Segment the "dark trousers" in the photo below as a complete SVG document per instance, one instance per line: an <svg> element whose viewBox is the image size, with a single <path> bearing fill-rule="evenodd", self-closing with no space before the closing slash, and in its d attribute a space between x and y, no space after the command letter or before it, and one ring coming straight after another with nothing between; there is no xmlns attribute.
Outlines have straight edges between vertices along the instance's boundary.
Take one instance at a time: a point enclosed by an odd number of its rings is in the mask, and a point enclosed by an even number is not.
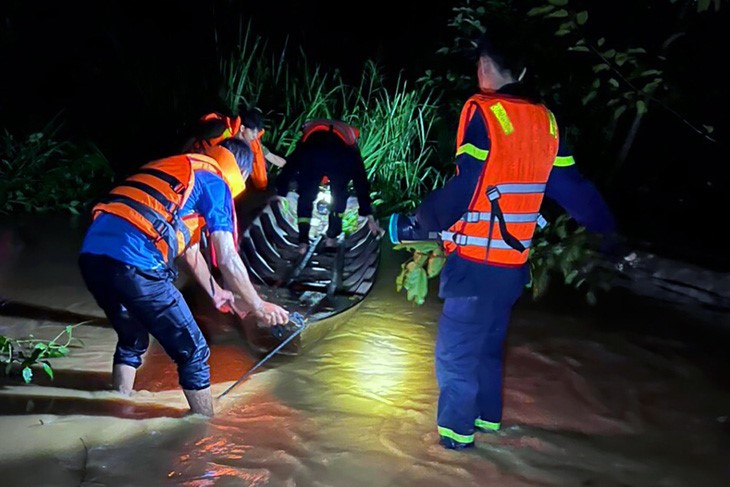
<svg viewBox="0 0 730 487"><path fill-rule="evenodd" d="M118 341L114 357L114 364L123 364L138 368L142 362L142 357L149 345L149 333L153 336L177 365L180 385L187 390L199 390L210 386L210 376L208 362L210 351L205 339L196 323L188 306L178 289L173 284L174 274L169 270L143 271L135 267L105 256L90 254L81 254L79 261L80 270L87 287L117 333Z"/></svg>
<svg viewBox="0 0 730 487"><path fill-rule="evenodd" d="M299 243L308 243L308 239L310 228L310 224L313 211L313 204L319 192L320 179L303 178L297 181L297 191L299 195L298 199L297 212L299 231ZM328 228L326 233L326 237L335 238L342 232L342 218L346 208L348 196L348 192L347 187L350 180L330 180L331 202L329 212Z"/></svg>
<svg viewBox="0 0 730 487"><path fill-rule="evenodd" d="M487 297L446 298L438 326L436 345L436 373L440 391L437 422L441 434L463 443L470 443L473 439L475 424L481 421L494 424L496 429L501 421L502 413L503 349L512 307L522 292L521 286L515 289L505 286L501 291Z"/></svg>

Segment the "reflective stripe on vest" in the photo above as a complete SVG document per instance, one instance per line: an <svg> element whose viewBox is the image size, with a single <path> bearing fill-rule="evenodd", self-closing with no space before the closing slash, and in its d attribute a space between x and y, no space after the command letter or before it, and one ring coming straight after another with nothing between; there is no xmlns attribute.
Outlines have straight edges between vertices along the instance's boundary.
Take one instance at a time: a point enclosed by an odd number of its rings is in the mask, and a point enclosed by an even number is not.
<svg viewBox="0 0 730 487"><path fill-rule="evenodd" d="M519 98L496 94L478 94L469 99L462 110L456 142L457 154L466 153L481 160L480 155L485 157L480 177L467 211L462 218L441 234L447 253L457 252L460 257L485 264L516 266L526 263L535 229L540 218L539 212L548 178L554 163L558 145L558 131L553 117L545 107ZM466 129L474 116L483 116L490 139L490 150L482 152L464 141Z"/></svg>
<svg viewBox="0 0 730 487"><path fill-rule="evenodd" d="M531 213L527 214L505 214L504 217L506 223L526 223L537 222L540 216L540 213ZM491 212L468 212L460 219L463 221L472 223L480 221L490 221L492 216Z"/></svg>
<svg viewBox="0 0 730 487"><path fill-rule="evenodd" d="M484 149L480 149L474 145L467 143L459 147L456 152L456 156L463 154L467 154L479 160L485 161L490 151Z"/></svg>
<svg viewBox="0 0 730 487"><path fill-rule="evenodd" d="M557 167L567 167L571 166L575 164L575 161L573 156L559 156L555 158L554 166Z"/></svg>
<svg viewBox="0 0 730 487"><path fill-rule="evenodd" d="M485 248L489 246L493 249L513 250L511 246L504 241L493 237L491 241L491 247L489 244L489 237L481 237L469 236L448 231L441 232L441 237L444 242L452 242L457 245L462 246L475 246ZM529 248L531 244L531 239L529 240L523 240L519 242L526 248Z"/></svg>

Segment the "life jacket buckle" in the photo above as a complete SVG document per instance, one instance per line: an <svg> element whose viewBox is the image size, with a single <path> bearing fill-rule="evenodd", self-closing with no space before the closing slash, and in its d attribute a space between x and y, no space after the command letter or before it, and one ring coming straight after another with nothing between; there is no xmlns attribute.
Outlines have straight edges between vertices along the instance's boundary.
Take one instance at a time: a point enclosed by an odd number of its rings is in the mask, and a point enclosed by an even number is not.
<svg viewBox="0 0 730 487"><path fill-rule="evenodd" d="M468 236L463 234L464 233L455 232L452 237L453 241L456 245L463 246L467 244L468 240Z"/></svg>
<svg viewBox="0 0 730 487"><path fill-rule="evenodd" d="M157 238L162 239L163 239L166 234L167 234L168 226L165 222L159 221L157 221L159 222L153 225L154 230L158 233L159 237Z"/></svg>
<svg viewBox="0 0 730 487"><path fill-rule="evenodd" d="M492 202L497 200L501 198L501 193L498 188L499 187L493 186L489 186L486 191L486 195L489 201Z"/></svg>

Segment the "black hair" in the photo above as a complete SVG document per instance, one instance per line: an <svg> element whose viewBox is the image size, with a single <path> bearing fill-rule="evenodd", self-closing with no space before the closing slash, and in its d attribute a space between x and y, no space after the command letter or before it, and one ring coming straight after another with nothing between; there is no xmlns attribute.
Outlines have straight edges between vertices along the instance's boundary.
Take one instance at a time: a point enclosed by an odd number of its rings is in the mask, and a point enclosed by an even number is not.
<svg viewBox="0 0 730 487"><path fill-rule="evenodd" d="M238 166L241 171L248 175L251 174L253 166L253 153L248 144L241 140L234 138L228 138L219 144L220 146L225 148L233 154L236 160Z"/></svg>
<svg viewBox="0 0 730 487"><path fill-rule="evenodd" d="M482 57L489 57L502 69L510 71L514 77L518 77L526 67L527 63L525 49L525 45L521 44L520 37L518 33L519 29L507 29L498 25L486 27L486 31L478 39L476 43L476 48L474 52L476 60Z"/></svg>
<svg viewBox="0 0 730 487"><path fill-rule="evenodd" d="M182 151L187 152L198 150L200 150L195 147L202 142L221 136L227 128L227 125L225 121L220 119L212 119L204 121L197 121L190 131L189 138L183 146Z"/></svg>
<svg viewBox="0 0 730 487"><path fill-rule="evenodd" d="M258 130L263 129L264 118L262 112L257 108L247 108L241 112L241 122L243 126L249 129Z"/></svg>

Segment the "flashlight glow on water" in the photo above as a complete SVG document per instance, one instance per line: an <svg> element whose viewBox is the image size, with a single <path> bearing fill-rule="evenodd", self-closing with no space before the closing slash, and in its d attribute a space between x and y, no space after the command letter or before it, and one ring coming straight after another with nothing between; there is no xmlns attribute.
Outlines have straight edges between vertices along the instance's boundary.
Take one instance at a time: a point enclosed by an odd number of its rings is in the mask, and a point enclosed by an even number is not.
<svg viewBox="0 0 730 487"><path fill-rule="evenodd" d="M367 411L381 417L390 417L407 414L414 409L422 409L417 404L420 398L432 397L436 387L432 366L423 367L423 363L432 363L432 357L433 329L426 327L407 328L398 326L393 317L383 315L377 310L373 312L359 312L344 326L336 330L316 348L318 374L311 378L307 393L314 399L325 400L328 405L338 411L357 412Z"/></svg>

